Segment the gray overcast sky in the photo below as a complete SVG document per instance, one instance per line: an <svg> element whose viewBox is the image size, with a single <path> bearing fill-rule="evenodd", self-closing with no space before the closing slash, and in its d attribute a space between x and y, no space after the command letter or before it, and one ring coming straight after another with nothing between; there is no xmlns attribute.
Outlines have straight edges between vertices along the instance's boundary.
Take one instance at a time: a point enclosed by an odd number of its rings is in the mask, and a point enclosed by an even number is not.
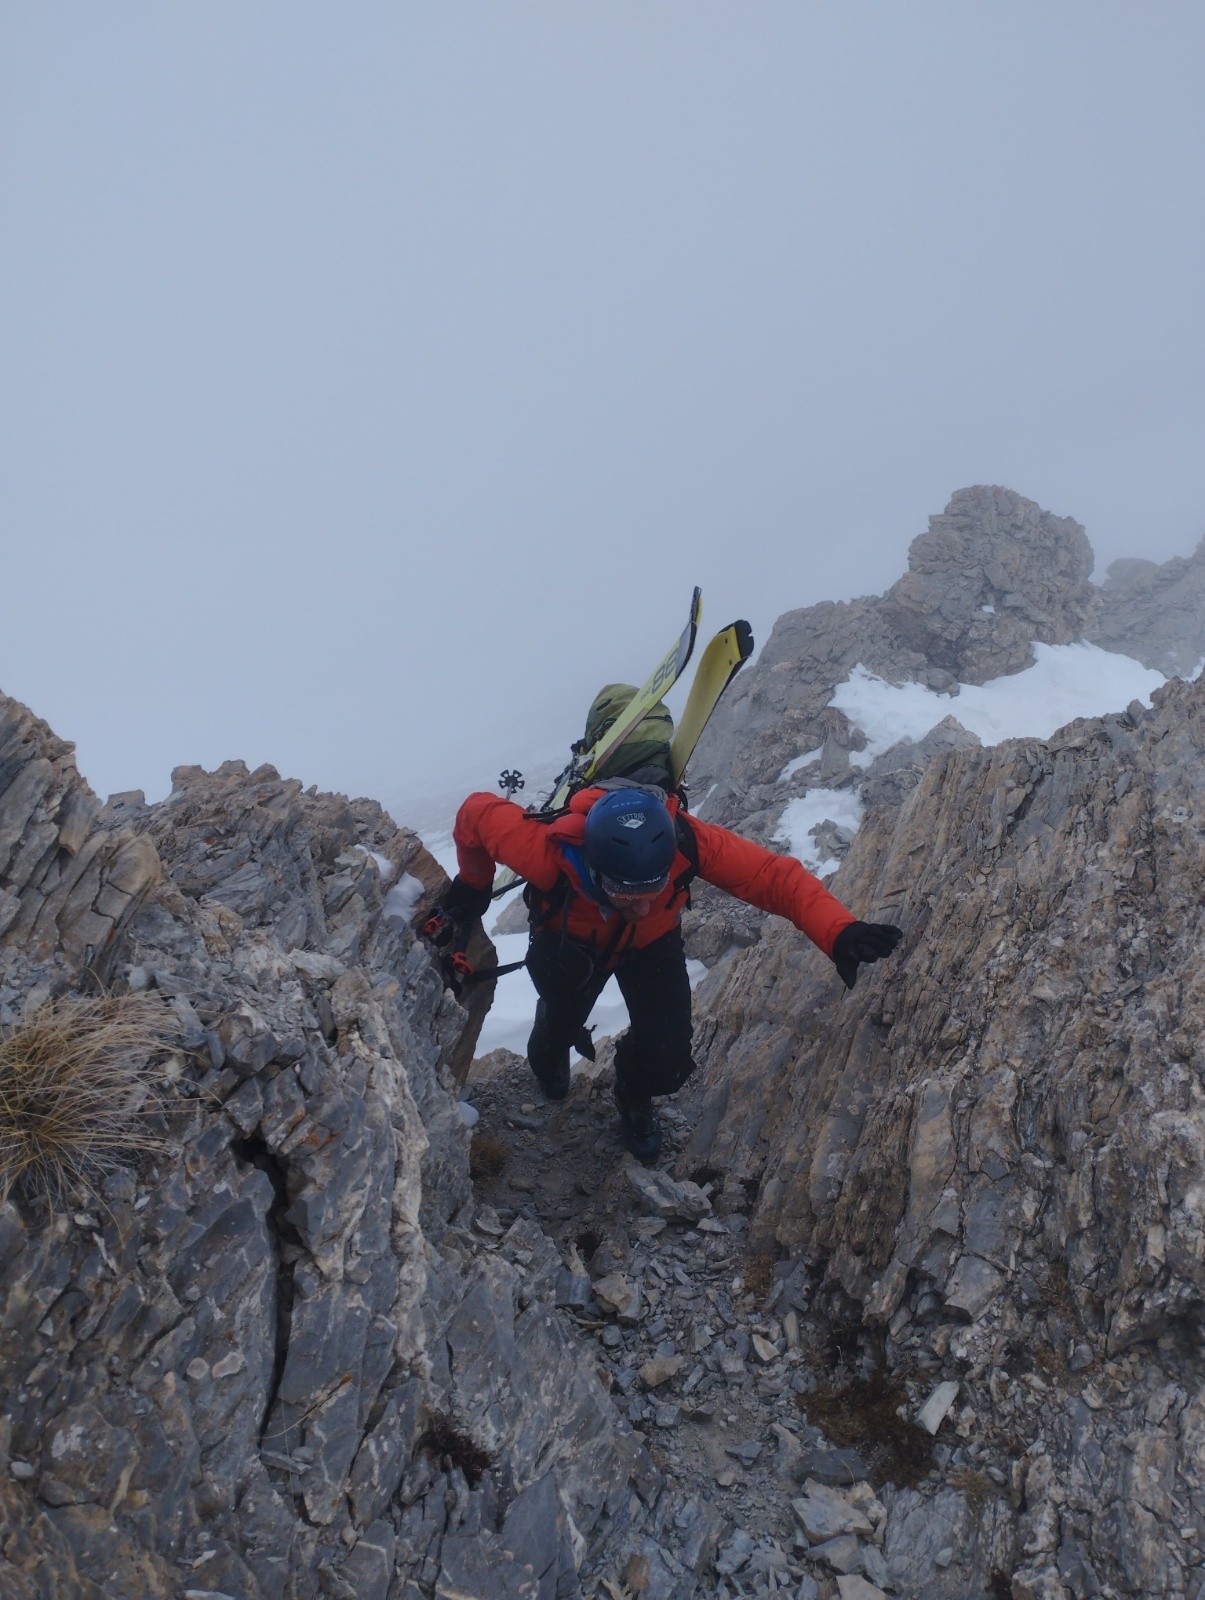
<svg viewBox="0 0 1205 1600"><path fill-rule="evenodd" d="M0 12L1 362L0 683L77 743L80 766L101 793L134 786L162 796L173 764L238 756L327 787L394 800L533 760L572 735L599 681L642 676L679 626L692 582L704 585L706 632L743 613L761 638L784 608L885 588L904 568L907 542L960 485L1001 482L1085 523L1099 557L1187 554L1205 528L1205 5L1190 3L699 3L270 3L8 4Z"/></svg>

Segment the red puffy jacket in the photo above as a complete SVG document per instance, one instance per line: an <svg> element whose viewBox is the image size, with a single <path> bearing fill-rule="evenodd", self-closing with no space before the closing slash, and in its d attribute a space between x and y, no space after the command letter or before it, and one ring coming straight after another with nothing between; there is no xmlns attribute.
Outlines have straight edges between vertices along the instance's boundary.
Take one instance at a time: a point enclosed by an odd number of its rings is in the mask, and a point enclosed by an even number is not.
<svg viewBox="0 0 1205 1600"><path fill-rule="evenodd" d="M606 951L612 959L623 951L642 948L676 927L687 904L687 891L678 881L691 873L692 864L679 849L666 886L648 914L635 923L621 924L615 913L600 905L584 888L573 858L585 837L586 813L605 790L589 787L571 796L568 812L551 823L535 820L514 802L484 791L470 795L458 811L453 833L461 878L476 888L492 884L496 863L510 868L546 895L565 882L570 890L563 921L567 936ZM697 843L698 877L761 909L787 918L829 956L839 931L857 919L796 859L776 854L721 827L683 815L680 824L691 829ZM677 816L677 796L669 795L666 806Z"/></svg>

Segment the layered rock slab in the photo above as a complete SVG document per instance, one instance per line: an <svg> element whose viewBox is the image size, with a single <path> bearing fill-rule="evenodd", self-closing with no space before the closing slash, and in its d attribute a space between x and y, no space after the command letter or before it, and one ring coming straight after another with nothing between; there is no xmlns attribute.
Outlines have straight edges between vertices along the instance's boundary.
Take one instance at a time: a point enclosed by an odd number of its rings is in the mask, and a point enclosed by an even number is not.
<svg viewBox="0 0 1205 1600"><path fill-rule="evenodd" d="M49 963L59 956L90 969L103 982L131 917L160 878L160 862L149 843L128 830L110 834L95 826L102 806L77 773L71 744L55 736L48 726L17 702L0 698L0 947Z"/></svg>
<svg viewBox="0 0 1205 1600"><path fill-rule="evenodd" d="M102 808L75 771L70 748L15 702L1 700L0 834L7 848L0 874L0 1023L10 1027L41 1000L107 986L159 998L169 1045L149 1126L158 1130L159 1151L105 1180L99 1193L51 1219L15 1199L0 1207L0 1589L11 1596L208 1593L247 1597L426 1595L471 1583L476 1572L518 1589L534 1575L562 1596L580 1592L577 1571L632 1535L661 1486L651 1463L554 1316L548 1275L487 1254L473 1233L466 1128L456 1109L454 1066L472 1030L406 923L385 914L390 867L408 870L433 894L443 881L417 842L371 804L303 791L268 768L180 769L162 806L124 795Z"/></svg>
<svg viewBox="0 0 1205 1600"><path fill-rule="evenodd" d="M943 1377L964 1379L973 1426L1048 1465L1016 1493L1023 1513L1018 1535L1039 1575L1068 1539L1125 1594L1176 1592L1194 1563L1172 1508L1185 1507L1184 1526L1202 1526L1200 1321L1205 1294L1205 911L1205 684L1174 682L1156 693L1153 710L1072 724L1053 738L938 755L900 811L868 816L833 889L863 917L900 923L906 945L845 997L825 961L791 930L767 932L758 948L731 957L697 993L705 1104L690 1158L760 1182L757 1222L768 1243L817 1263L825 1286L886 1332L897 1360L924 1358ZM1045 1350L1056 1379L1043 1412L1019 1398L1005 1360L1027 1371ZM1158 1509L1133 1474L1149 1454Z"/></svg>

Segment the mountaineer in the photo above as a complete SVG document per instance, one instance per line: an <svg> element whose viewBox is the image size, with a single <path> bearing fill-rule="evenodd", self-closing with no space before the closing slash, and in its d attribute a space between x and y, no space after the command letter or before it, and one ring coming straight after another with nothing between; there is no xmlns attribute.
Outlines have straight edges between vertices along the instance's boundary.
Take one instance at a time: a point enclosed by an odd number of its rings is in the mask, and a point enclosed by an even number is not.
<svg viewBox="0 0 1205 1600"><path fill-rule="evenodd" d="M679 795L655 785L615 779L579 789L552 820L529 813L510 799L484 792L470 794L457 814L454 830L459 872L440 902L443 914L460 924L484 915L490 904L496 864L506 866L526 880L531 932L526 964L539 998L527 1052L528 1063L548 1099L562 1100L570 1091L569 1049L581 1039L588 1015L612 972L628 1007L630 1026L617 1043L615 1094L624 1146L646 1165L658 1159L663 1135L652 1100L679 1090L691 1074L691 995L680 923L695 876L760 909L787 918L830 958L846 987L853 989L859 965L877 961L893 952L903 933L893 925L861 922L799 863L686 813Z"/></svg>

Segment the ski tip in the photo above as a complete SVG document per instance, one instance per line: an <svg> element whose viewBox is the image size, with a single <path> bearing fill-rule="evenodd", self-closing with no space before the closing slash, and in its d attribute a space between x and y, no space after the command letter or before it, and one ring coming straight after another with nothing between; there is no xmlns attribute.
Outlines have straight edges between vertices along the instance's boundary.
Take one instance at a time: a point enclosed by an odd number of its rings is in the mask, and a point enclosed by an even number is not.
<svg viewBox="0 0 1205 1600"><path fill-rule="evenodd" d="M723 629L714 642L722 640L726 646L734 649L738 665L743 665L753 653L755 644L751 626L746 620L738 619Z"/></svg>

